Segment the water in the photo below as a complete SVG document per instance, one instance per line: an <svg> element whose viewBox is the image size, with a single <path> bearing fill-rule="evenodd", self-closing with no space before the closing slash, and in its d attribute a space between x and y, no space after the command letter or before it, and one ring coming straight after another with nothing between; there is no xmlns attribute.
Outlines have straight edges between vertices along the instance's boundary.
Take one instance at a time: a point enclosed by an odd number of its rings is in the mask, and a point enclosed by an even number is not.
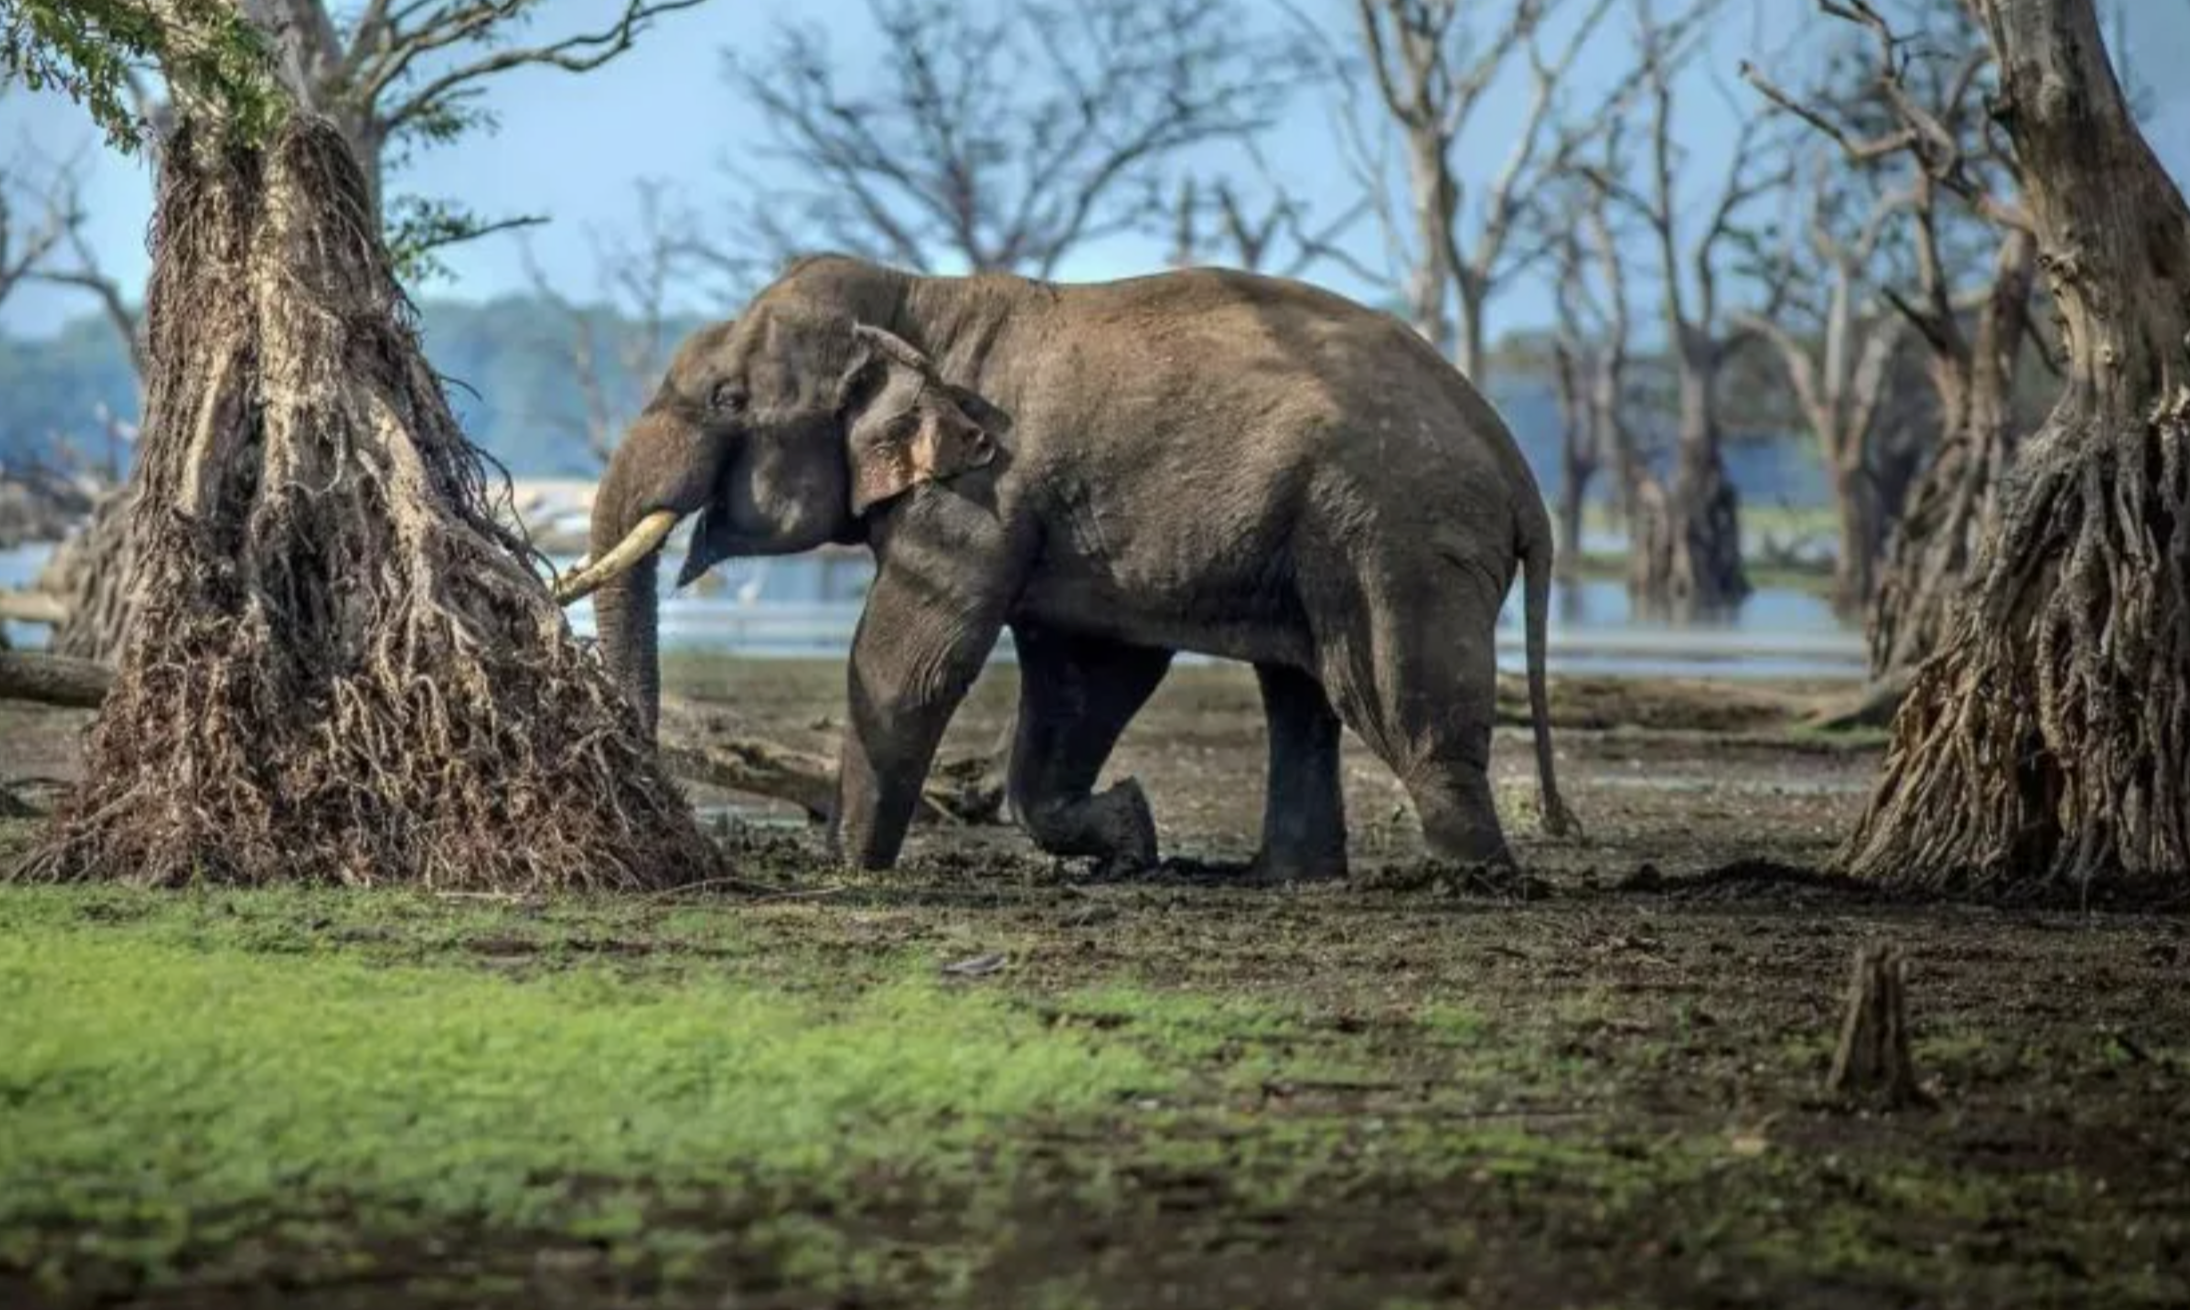
<svg viewBox="0 0 2190 1310"><path fill-rule="evenodd" d="M1635 618L1623 583L1602 579L1554 589L1549 628L1550 667L1563 672L1649 676L1860 678L1864 670L1860 635L1836 620L1823 598L1792 589L1762 589L1726 621L1675 625ZM675 567L663 567L662 641L665 647L763 657L840 657L849 646L873 567L864 555L830 555L727 562L683 592L671 588ZM1498 633L1498 664L1511 672L1524 668L1520 588L1515 587L1501 615ZM30 585L52 548L45 544L0 551L0 588ZM9 623L7 635L19 648L44 645L46 631L40 626ZM574 631L591 636L594 616L588 601L569 611ZM1009 634L999 643L996 658L1011 659ZM577 561L563 557L556 566L566 569Z"/></svg>
<svg viewBox="0 0 2190 1310"><path fill-rule="evenodd" d="M49 543L33 543L0 550L0 589L26 588L34 581L53 549ZM41 648L46 644L47 630L45 626L7 621L0 624L9 642L17 649Z"/></svg>
<svg viewBox="0 0 2190 1310"><path fill-rule="evenodd" d="M1733 616L1718 622L1673 624L1635 618L1623 582L1593 580L1554 589L1548 633L1551 667L1561 671L1639 676L1862 677L1865 663L1859 634L1836 620L1824 598L1789 588L1761 589ZM873 566L864 555L729 561L684 591L673 589L674 568L664 565L662 577L661 641L666 649L729 651L761 657L841 656L852 638ZM1516 586L1501 614L1498 633L1498 663L1512 672L1524 668L1522 597ZM594 621L589 601L571 608L573 629L591 635ZM999 643L996 658L1011 659L1009 633ZM555 566L568 569L576 559L561 558ZM1183 663L1208 662L1200 657L1182 656Z"/></svg>

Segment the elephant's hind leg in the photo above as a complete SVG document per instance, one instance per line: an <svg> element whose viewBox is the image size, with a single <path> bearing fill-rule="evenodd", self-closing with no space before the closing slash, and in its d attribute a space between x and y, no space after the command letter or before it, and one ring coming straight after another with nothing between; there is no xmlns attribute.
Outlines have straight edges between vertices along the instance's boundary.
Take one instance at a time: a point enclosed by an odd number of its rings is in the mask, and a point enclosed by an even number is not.
<svg viewBox="0 0 2190 1310"><path fill-rule="evenodd" d="M1385 761L1411 795L1430 855L1459 862L1511 865L1512 858L1502 832L1487 771L1495 710L1496 668L1491 617L1497 610L1463 587L1430 596L1418 589L1398 600L1368 600L1367 622L1336 649L1326 653L1326 683L1344 720Z"/></svg>
<svg viewBox="0 0 2190 1310"><path fill-rule="evenodd" d="M1346 830L1340 773L1341 721L1314 676L1284 665L1256 665L1268 726L1268 772L1262 844L1253 866L1258 877L1286 881L1344 878L1346 871Z"/></svg>
<svg viewBox="0 0 2190 1310"><path fill-rule="evenodd" d="M1138 783L1128 778L1098 795L1091 790L1121 733L1163 679L1172 657L1169 651L1062 633L1030 625L1013 627L1021 680L1018 722L1010 757L1008 793L1014 812L1041 849L1057 856L1095 856L1122 870L1150 867L1157 861L1156 838L1152 815Z"/></svg>

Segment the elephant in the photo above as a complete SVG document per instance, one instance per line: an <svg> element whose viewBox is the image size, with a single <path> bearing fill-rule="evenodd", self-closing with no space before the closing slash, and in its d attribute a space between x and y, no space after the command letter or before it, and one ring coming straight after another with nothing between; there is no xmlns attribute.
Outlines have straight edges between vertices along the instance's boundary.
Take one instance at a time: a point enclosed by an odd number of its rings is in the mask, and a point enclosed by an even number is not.
<svg viewBox="0 0 2190 1310"><path fill-rule="evenodd" d="M894 865L944 728L1007 627L1022 677L1006 787L1012 810L1042 850L1136 867L1157 860L1154 817L1133 779L1093 790L1118 738L1183 650L1252 664L1269 725L1265 813L1253 874L1285 881L1346 876L1341 730L1352 728L1410 792L1431 855L1460 862L1512 864L1487 775L1494 714L1496 620L1519 566L1525 574L1527 680L1544 829L1555 836L1575 830L1555 781L1543 660L1553 532L1534 477L1502 419L1463 375L1399 320L1305 283L1229 270L1191 269L1101 283L1055 284L1001 273L924 277L845 255L813 255L791 262L733 321L702 328L680 345L659 387L611 457L592 508L592 565L564 585L563 599L595 593L599 651L651 732L658 710L656 572L661 542L681 519L698 515L679 586L725 557L803 552L831 542L868 545L877 567L849 653L847 718L829 838L836 859L870 870Z"/></svg>

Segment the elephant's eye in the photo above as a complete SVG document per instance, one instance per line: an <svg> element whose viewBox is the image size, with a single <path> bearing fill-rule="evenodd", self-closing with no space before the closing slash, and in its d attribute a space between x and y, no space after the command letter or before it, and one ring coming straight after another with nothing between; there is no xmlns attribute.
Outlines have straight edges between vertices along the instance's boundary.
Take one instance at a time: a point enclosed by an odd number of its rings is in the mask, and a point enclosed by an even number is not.
<svg viewBox="0 0 2190 1310"><path fill-rule="evenodd" d="M710 408L717 413L728 415L739 413L746 407L748 396L744 389L734 381L725 380L716 383L710 391L709 400Z"/></svg>

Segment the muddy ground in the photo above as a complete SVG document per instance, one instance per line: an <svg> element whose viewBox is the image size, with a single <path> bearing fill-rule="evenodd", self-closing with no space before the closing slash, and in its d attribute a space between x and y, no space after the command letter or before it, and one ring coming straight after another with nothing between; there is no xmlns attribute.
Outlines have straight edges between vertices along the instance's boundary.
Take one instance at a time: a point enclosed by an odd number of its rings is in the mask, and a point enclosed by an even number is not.
<svg viewBox="0 0 2190 1310"><path fill-rule="evenodd" d="M1559 767L1586 839L1542 839L1526 733L1504 727L1494 752L1499 798L1527 880L1494 885L1425 866L1400 790L1350 741L1346 782L1356 877L1347 884L1278 889L1231 885L1224 867L1251 854L1261 806L1262 733L1252 680L1230 669L1179 669L1126 738L1110 773L1143 781L1174 865L1153 878L1106 882L1035 855L1013 830L923 829L896 874L845 879L821 865L812 831L788 808L741 804L720 813L760 897L704 893L679 903L466 905L463 925L339 935L345 922L382 913L367 901L293 912L313 940L461 968L704 970L807 997L912 974L991 992L1047 1029L1140 1053L1164 1080L1097 1113L1035 1114L917 1187L894 1174L848 1199L787 1189L776 1202L852 1244L860 1258L756 1254L750 1200L684 1197L649 1214L711 1235L704 1254L679 1264L484 1220L460 1242L385 1244L364 1287L261 1245L243 1274L217 1249L195 1251L165 1283L50 1257L44 1282L0 1277L55 1303L388 1305L390 1294L468 1304L1251 1306L1552 1305L1962 1306L2190 1304L2190 1147L2172 1126L2190 1079L2190 1003L2180 985L2190 923L2164 907L2136 914L1913 900L1815 875L1862 807L1881 747L1800 727L1830 686L1560 683ZM1917 1065L1932 1106L1883 1113L1823 1094L1851 953L1874 941L1906 946ZM672 689L711 704L728 727L828 752L842 707L839 665L681 660L668 669ZM0 776L68 775L77 716L0 707ZM991 745L1010 697L1010 671L996 670L960 716L945 753ZM699 946L679 926L696 906L737 926L737 947ZM289 1279L278 1296L259 1286L270 1262Z"/></svg>
<svg viewBox="0 0 2190 1310"><path fill-rule="evenodd" d="M1586 828L1583 842L1546 841L1537 833L1537 788L1520 682L1504 683L1493 775L1509 837L1530 875L1557 884L1700 872L1741 860L1821 865L1860 808L1882 750L1880 734L1817 734L1802 725L1813 709L1843 702L1848 686L1832 682L1672 682L1590 677L1555 681L1554 712L1563 790ZM1149 793L1167 858L1234 864L1252 856L1261 819L1265 737L1255 683L1238 667L1191 666L1176 669L1126 734L1106 773L1106 782L1134 776ZM821 662L672 659L664 670L673 690L706 707L708 722L721 732L750 734L829 756L836 750L844 696L841 665ZM1349 734L1344 754L1352 860L1373 881L1384 865L1416 862L1422 847L1404 792L1380 762ZM1014 701L1015 672L998 667L985 676L954 721L940 755L960 759L993 748ZM910 854L963 852L971 843L1012 855L1030 851L1018 832L935 828L916 835ZM704 789L695 794L703 804L742 804L738 798ZM788 822L790 807L761 809Z"/></svg>

